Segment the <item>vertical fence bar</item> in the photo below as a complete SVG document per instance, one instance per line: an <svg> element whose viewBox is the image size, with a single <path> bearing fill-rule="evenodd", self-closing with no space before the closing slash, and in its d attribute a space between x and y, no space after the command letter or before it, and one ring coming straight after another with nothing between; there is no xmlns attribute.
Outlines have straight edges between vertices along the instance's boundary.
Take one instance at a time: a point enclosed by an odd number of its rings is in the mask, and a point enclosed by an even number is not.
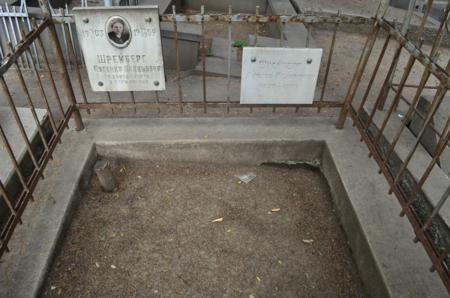
<svg viewBox="0 0 450 298"><path fill-rule="evenodd" d="M35 122L38 129L38 132L47 152L49 151L49 147L43 131L41 125L40 121L36 113L35 107L33 103L27 86L21 70L18 66L16 61L16 69L19 80L24 90L29 107Z"/></svg>
<svg viewBox="0 0 450 298"><path fill-rule="evenodd" d="M155 100L158 105L157 112L158 110L158 115L159 115L161 111L159 105L160 102L159 93L158 91L155 91Z"/></svg>
<svg viewBox="0 0 450 298"><path fill-rule="evenodd" d="M285 9L284 14L284 16L279 20L281 20L280 27L280 47L283 47L284 45L284 33L286 21L286 17L287 13ZM272 111L272 113L275 113L276 111L276 106L273 106Z"/></svg>
<svg viewBox="0 0 450 298"><path fill-rule="evenodd" d="M21 12L23 9L23 11L26 15L26 17L21 19L24 23L26 19L26 24L29 31L33 30L30 22L29 15L27 7L26 2L25 0L20 0L22 1L21 6ZM40 62L40 60L37 49L36 44L35 45L34 41L32 45L34 54L37 60L38 65L39 69L41 67Z"/></svg>
<svg viewBox="0 0 450 298"><path fill-rule="evenodd" d="M357 111L357 117L359 117L362 111L367 100L373 84L377 74L380 66L383 59L391 37L389 34L385 40L382 50L379 56L375 67L373 72L366 90L361 102L360 106Z"/></svg>
<svg viewBox="0 0 450 298"><path fill-rule="evenodd" d="M362 52L357 66L353 77L348 90L344 104L340 112L336 126L337 129L342 129L344 125L348 112L351 106L358 87L363 75L365 69L372 51L374 45L377 38L380 27L378 21L375 21L373 28L368 37ZM377 18L379 15L383 16L386 10L386 3L380 1L380 5L377 12Z"/></svg>
<svg viewBox="0 0 450 298"><path fill-rule="evenodd" d="M51 88L55 97L57 101L58 105L62 118L66 117L65 116L64 108L63 108L61 99L57 90L56 84L54 78L48 59L46 52L41 39L39 35L37 38L37 43L42 52L44 63L48 72L49 78L50 78ZM34 25L37 29L37 25L34 21Z"/></svg>
<svg viewBox="0 0 450 298"><path fill-rule="evenodd" d="M69 51L69 47L67 41L67 39L64 23L65 25L64 20L60 25L60 27L62 35L65 52L67 59L67 64L72 70L73 66L70 61ZM59 13L63 19L64 17L64 9L60 8L59 11Z"/></svg>
<svg viewBox="0 0 450 298"><path fill-rule="evenodd" d="M4 12L2 7L0 4L0 12L4 29L5 34L7 39L7 43L11 43L12 41L11 42L11 37L9 33L9 30L7 25L5 16L3 14Z"/></svg>
<svg viewBox="0 0 450 298"><path fill-rule="evenodd" d="M382 100L384 100L383 95L384 97L384 86L388 84L390 79L391 75L395 68L395 63L392 63L399 59L402 49L402 47L397 47L389 69L376 101L372 109L372 111L369 117L365 131L367 133L377 111L377 108Z"/></svg>
<svg viewBox="0 0 450 298"><path fill-rule="evenodd" d="M68 49L68 63L71 63L72 60L74 67L75 65L75 70L79 87L80 87L81 92L83 101L86 105L88 103L86 94L82 79L80 70L78 67L77 63L77 59L73 45L71 40L70 38L66 44L66 48ZM69 35L69 31L68 24L63 23L62 26L63 31L66 32L66 35ZM90 110L88 108L86 113L90 114Z"/></svg>
<svg viewBox="0 0 450 298"><path fill-rule="evenodd" d="M112 104L112 100L111 95L109 91L106 91L106 92L108 103ZM114 113L114 108L111 108L111 111L113 115Z"/></svg>
<svg viewBox="0 0 450 298"><path fill-rule="evenodd" d="M227 102L226 109L227 115L230 111L231 94L231 65L232 45L232 24L231 19L232 11L232 7L230 4L228 7L228 11L229 19L227 27L228 31L228 48L227 69Z"/></svg>
<svg viewBox="0 0 450 298"><path fill-rule="evenodd" d="M412 56L409 57L411 58L409 58L403 74L395 96L390 106L381 126L375 138L375 143L378 143L386 127L393 112L397 107L405 85L411 71L415 63L416 59ZM420 42L420 46L422 46L423 40Z"/></svg>
<svg viewBox="0 0 450 298"><path fill-rule="evenodd" d="M202 52L201 50L202 62L202 71L203 91L203 112L207 114L207 108L206 101L207 103L206 96L206 54L205 33L205 26L204 15L205 11L204 9L204 5L202 5L201 8L201 16L202 14L201 21L201 46Z"/></svg>
<svg viewBox="0 0 450 298"><path fill-rule="evenodd" d="M19 38L19 41L22 41L25 35L25 34L22 35L21 29L18 21L19 17L17 15L16 8L15 6L12 6L12 12L15 16L16 15L14 18L14 22L17 30L17 34ZM25 60L28 66L30 66L30 63L29 58L26 53L24 56L25 56L24 60Z"/></svg>
<svg viewBox="0 0 450 298"><path fill-rule="evenodd" d="M0 182L0 196L2 196L4 201L11 213L14 217L17 217L17 214L15 210L7 193L6 189L1 181ZM19 217L19 222L22 223L21 219Z"/></svg>
<svg viewBox="0 0 450 298"><path fill-rule="evenodd" d="M240 49L242 52L242 56L243 56L244 52L244 46L243 46L239 48L238 46L237 50L239 51ZM253 106L251 105L249 105L249 110L251 115L253 112ZM239 59L240 57L241 61L237 61L241 63L242 63L242 59L243 57L241 57L241 55L237 55ZM231 72L231 61L229 62L230 64L230 74ZM255 7L255 11L256 13L256 9ZM230 35L230 39L231 41L231 37Z"/></svg>
<svg viewBox="0 0 450 298"><path fill-rule="evenodd" d="M23 187L26 191L30 191L29 190L26 179L25 179L24 175L23 175L17 160L10 144L3 129L1 125L0 126L0 137L12 163L15 170Z"/></svg>
<svg viewBox="0 0 450 298"><path fill-rule="evenodd" d="M1 35L0 37L0 59L4 59L5 57L5 55L3 51L3 46Z"/></svg>
<svg viewBox="0 0 450 298"><path fill-rule="evenodd" d="M182 115L183 111L183 96L181 83L180 66L179 46L178 35L178 27L176 17L176 9L175 5L172 5L173 23L175 41L176 59L176 70L178 94L179 107L179 111Z"/></svg>
<svg viewBox="0 0 450 298"><path fill-rule="evenodd" d="M73 54L75 58L74 66L77 67L78 67L78 61L77 52L75 47L75 43L73 37L73 35L71 27L71 23L65 22L64 20L64 25L65 23L68 29L66 32L66 33L69 37L69 39L71 43L71 48L73 52ZM69 15L69 9L67 4L65 4L65 10L64 15Z"/></svg>
<svg viewBox="0 0 450 298"><path fill-rule="evenodd" d="M14 48L16 45L17 47L18 42L13 24L11 15L8 13L10 13L8 3L6 3L5 6L6 11L9 15L8 16L8 21L10 26L12 38ZM24 61L23 57L19 57L20 62L21 60L21 64L23 67L27 67ZM8 30L7 27L6 30Z"/></svg>
<svg viewBox="0 0 450 298"><path fill-rule="evenodd" d="M450 2L448 2L445 12L444 17L441 23L436 37L434 40L431 51L430 52L430 57L434 60L437 54L444 35L449 33L448 32L448 25L450 13Z"/></svg>
<svg viewBox="0 0 450 298"><path fill-rule="evenodd" d="M132 103L134 104L132 105L136 105L135 95L134 91L131 91L130 94ZM136 106L134 109L134 114L138 113L137 112Z"/></svg>
<svg viewBox="0 0 450 298"><path fill-rule="evenodd" d="M417 42L418 43L421 39L424 32L424 28L428 17L431 10L433 4L433 0L427 0L427 8L424 14L420 25L419 28L416 40Z"/></svg>
<svg viewBox="0 0 450 298"><path fill-rule="evenodd" d="M285 24L284 19L282 16L280 19L280 34L279 43L279 47L283 47L284 41L284 26ZM286 10L284 10L284 15L286 15Z"/></svg>
<svg viewBox="0 0 450 298"><path fill-rule="evenodd" d="M253 46L256 47L257 47L258 43L259 28L260 24L259 23L260 7L258 4L256 7L256 18L255 27L254 38L254 42Z"/></svg>
<svg viewBox="0 0 450 298"><path fill-rule="evenodd" d="M318 106L317 112L320 113L321 111L321 104L323 101L327 84L328 80L329 73L333 56L335 45L337 30L339 26L339 23L335 23L330 47L329 52L326 68L326 69L323 86L321 91L320 102ZM338 18L341 14L340 9L337 14Z"/></svg>
<svg viewBox="0 0 450 298"><path fill-rule="evenodd" d="M11 110L14 118L19 129L26 146L27 150L34 165L36 169L40 169L38 163L31 146L30 142L28 138L24 127L17 110L14 103L10 92L6 82L3 76L1 76L0 79L0 83L6 99Z"/></svg>
<svg viewBox="0 0 450 298"><path fill-rule="evenodd" d="M308 48L310 47L311 31L311 25L309 24L306 26L307 32L305 44L305 47Z"/></svg>
<svg viewBox="0 0 450 298"><path fill-rule="evenodd" d="M80 130L84 129L84 127L80 112L77 106L76 98L74 93L68 72L65 63L61 47L59 43L55 27L53 23L51 22L48 27L50 40L54 53L57 67L58 67L63 85L63 89L68 99L70 105L74 106L73 114L75 125L76 130ZM39 3L45 17L51 17L48 0L39 0Z"/></svg>
<svg viewBox="0 0 450 298"><path fill-rule="evenodd" d="M54 134L57 134L58 130L53 114L53 113L44 89L41 78L35 64L34 60L33 58L31 62L31 66L37 80L40 92L45 104L51 125L54 131ZM27 47L27 51L30 51L29 47L28 49ZM64 119L60 120L64 122Z"/></svg>

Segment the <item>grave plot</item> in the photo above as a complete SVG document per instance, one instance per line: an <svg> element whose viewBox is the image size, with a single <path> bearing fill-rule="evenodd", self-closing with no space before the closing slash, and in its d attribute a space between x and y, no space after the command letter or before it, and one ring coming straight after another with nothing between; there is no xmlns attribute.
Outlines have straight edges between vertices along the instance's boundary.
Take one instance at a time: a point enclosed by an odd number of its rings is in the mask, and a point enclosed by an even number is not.
<svg viewBox="0 0 450 298"><path fill-rule="evenodd" d="M343 232L334 211L329 188L319 169L306 166L291 166L276 164L264 164L260 166L202 163L163 163L116 160L110 161L117 188L111 193L103 192L96 176L92 179L77 209L59 253L54 262L42 292L42 297L217 297L263 297L272 296L287 297L324 296L357 297L365 296Z"/></svg>

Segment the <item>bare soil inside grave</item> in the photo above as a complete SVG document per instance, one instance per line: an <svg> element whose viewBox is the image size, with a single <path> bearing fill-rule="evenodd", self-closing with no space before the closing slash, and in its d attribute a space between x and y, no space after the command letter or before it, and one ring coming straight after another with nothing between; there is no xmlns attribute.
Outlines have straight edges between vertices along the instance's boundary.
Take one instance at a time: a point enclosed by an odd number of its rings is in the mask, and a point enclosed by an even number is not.
<svg viewBox="0 0 450 298"><path fill-rule="evenodd" d="M42 297L360 297L365 296L343 232L334 211L327 183L319 170L307 167L228 165L181 163L161 163L113 161L112 168L118 184L116 193L103 193L97 180L93 178L77 209L42 291ZM247 184L240 182L234 175L255 172L256 178Z"/></svg>

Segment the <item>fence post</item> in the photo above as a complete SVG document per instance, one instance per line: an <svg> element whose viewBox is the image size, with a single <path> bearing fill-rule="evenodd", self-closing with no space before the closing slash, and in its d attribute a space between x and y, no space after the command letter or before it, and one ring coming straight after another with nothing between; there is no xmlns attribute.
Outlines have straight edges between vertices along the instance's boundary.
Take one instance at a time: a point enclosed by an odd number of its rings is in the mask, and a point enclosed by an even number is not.
<svg viewBox="0 0 450 298"><path fill-rule="evenodd" d="M51 18L51 13L48 0L39 0L39 4L42 10L44 17L50 18L49 33L51 44L54 51L55 55L56 64L61 75L63 87L64 92L73 108L73 116L75 123L75 129L79 131L84 129L84 126L79 109L78 108L76 99L67 69L62 51L54 24Z"/></svg>

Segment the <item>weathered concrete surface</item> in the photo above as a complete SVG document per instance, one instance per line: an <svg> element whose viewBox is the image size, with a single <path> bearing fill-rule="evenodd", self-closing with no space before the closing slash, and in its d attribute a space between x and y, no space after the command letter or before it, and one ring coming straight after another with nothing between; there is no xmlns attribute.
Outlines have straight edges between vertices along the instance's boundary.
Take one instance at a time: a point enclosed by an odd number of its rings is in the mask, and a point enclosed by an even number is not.
<svg viewBox="0 0 450 298"><path fill-rule="evenodd" d="M24 215L24 225L19 227L10 244L12 251L4 256L4 261L0 266L0 296L11 297L32 297L36 295L44 279L58 240L64 230L64 226L70 219L70 210L80 196L80 188L88 179L96 154L132 158L209 162L235 162L258 163L266 161L321 161L321 166L330 183L332 193L357 264L368 292L374 297L447 297L447 293L437 274L428 272L430 262L422 247L412 243L413 232L407 220L399 217L400 207L396 200L387 194L388 186L383 177L377 173L377 166L373 160L367 158L367 150L354 129L348 126L343 130L335 130L334 119L321 118L287 119L274 118L262 119L241 118L219 119L204 118L200 119L120 119L86 121L86 130L78 133L73 131L66 133L47 172L47 178L38 186L37 201L30 204Z"/></svg>

